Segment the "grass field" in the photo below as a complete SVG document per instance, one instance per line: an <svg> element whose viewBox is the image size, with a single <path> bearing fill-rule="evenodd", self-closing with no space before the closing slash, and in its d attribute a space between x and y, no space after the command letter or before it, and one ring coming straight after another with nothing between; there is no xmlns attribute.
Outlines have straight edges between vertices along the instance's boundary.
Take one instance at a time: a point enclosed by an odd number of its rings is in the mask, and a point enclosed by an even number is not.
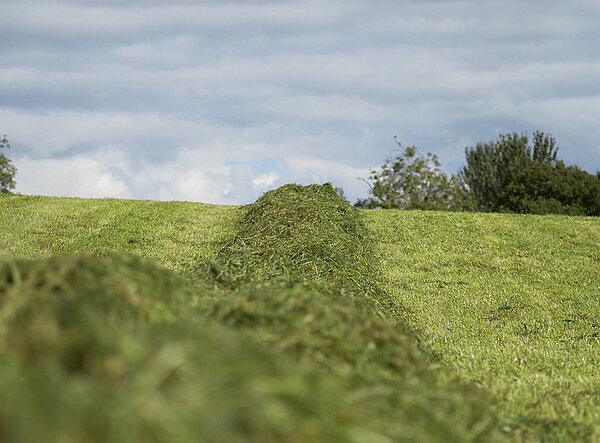
<svg viewBox="0 0 600 443"><path fill-rule="evenodd" d="M286 187L269 194L249 207L230 207L188 203L0 196L0 440L39 441L41 431L48 441L189 441L190 435L210 441L503 441L597 441L600 437L600 399L597 373L600 359L599 253L600 223L593 218L395 211L354 211L328 187Z"/></svg>
<svg viewBox="0 0 600 443"><path fill-rule="evenodd" d="M491 394L496 409L507 426L515 426L525 432L532 428L546 439L600 441L600 280L600 219L582 217L387 211L363 211L369 229L375 233L386 288L407 310L406 321L421 337L426 348L434 352L444 364L456 369L461 378L476 383Z"/></svg>
<svg viewBox="0 0 600 443"><path fill-rule="evenodd" d="M0 194L0 261L12 258L24 258L35 259L59 255L71 255L90 254L101 256L113 254L127 254L142 258L179 273L189 272L198 262L210 260L216 255L224 242L234 235L237 221L242 211L240 207L183 202L166 202L102 199L59 198L36 196L9 196Z"/></svg>

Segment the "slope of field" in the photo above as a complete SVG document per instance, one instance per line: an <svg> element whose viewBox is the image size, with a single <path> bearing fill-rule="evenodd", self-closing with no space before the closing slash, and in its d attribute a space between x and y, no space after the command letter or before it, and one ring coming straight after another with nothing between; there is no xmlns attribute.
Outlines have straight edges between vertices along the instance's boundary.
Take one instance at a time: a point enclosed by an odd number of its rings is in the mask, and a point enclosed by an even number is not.
<svg viewBox="0 0 600 443"><path fill-rule="evenodd" d="M26 210L40 198L4 197L3 224L9 227L2 239L15 255L0 265L0 441L94 442L99 441L299 441L365 442L418 441L495 441L501 437L484 392L462 383L442 366L430 363L400 320L391 299L378 286L369 236L358 213L328 185L288 185L268 193L241 212L230 237L211 261L208 253L182 249L183 259L177 263L177 246L163 252L165 231L155 237L148 223L158 229L170 221L181 223L173 204L118 201L45 200L48 205ZM183 243L195 223L211 223L200 211L183 225ZM130 240L151 238L133 253L148 260L112 255L117 252L132 253ZM179 275L155 264L180 264ZM41 258L47 254L92 254Z"/></svg>
<svg viewBox="0 0 600 443"><path fill-rule="evenodd" d="M13 196L0 194L0 261L11 258L25 258L34 259L59 255L71 255L90 254L98 256L117 254L133 255L155 263L179 273L188 272L200 262L212 259L225 241L234 235L235 227L242 211L241 207L226 206L184 202L164 202L109 199L88 199L33 196Z"/></svg>
<svg viewBox="0 0 600 443"><path fill-rule="evenodd" d="M362 212L368 227L375 234L385 289L406 308L406 321L421 337L425 347L437 354L440 361L455 369L463 379L476 383L489 392L505 426L520 429L512 435L526 434L529 428L544 440L600 440L600 295L600 220L596 218L491 214L446 213L380 210Z"/></svg>
<svg viewBox="0 0 600 443"><path fill-rule="evenodd" d="M191 437L205 441L493 441L500 440L563 441L600 439L600 346L599 253L600 223L592 218L394 211L355 211L328 186L286 185L244 208L191 203L57 198L0 195L0 441L189 441Z"/></svg>

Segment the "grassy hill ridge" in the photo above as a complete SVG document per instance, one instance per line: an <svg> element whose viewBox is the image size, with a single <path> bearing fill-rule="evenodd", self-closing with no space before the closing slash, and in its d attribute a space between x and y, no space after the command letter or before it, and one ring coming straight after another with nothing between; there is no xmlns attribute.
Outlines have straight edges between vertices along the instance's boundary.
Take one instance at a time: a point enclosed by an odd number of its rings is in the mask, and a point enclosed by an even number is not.
<svg viewBox="0 0 600 443"><path fill-rule="evenodd" d="M340 261L334 239L318 239L329 207L338 209L334 219L347 208L321 187L309 188L310 204L295 206L301 216L291 233L304 232L287 250L275 241L270 249L259 243L249 257L243 251L249 238L269 235L269 221L291 202L266 199L254 209L275 210L245 239L238 236L248 210L199 204L67 199L13 196L0 198L0 226L8 226L0 232L0 259L37 258L60 254L133 254L189 277L199 262L213 260L212 277L193 288L183 286L181 298L189 309L169 314L176 319L183 312L194 312L228 332L236 343L239 332L250 335L259 356L263 345L288 357L271 361L287 369L270 373L282 383L279 414L254 417L259 427L228 436L290 437L285 428L292 423L305 423L297 438L366 441L407 439L448 441L451 435L458 440L499 438L485 409L491 407L508 439L592 440L600 434L596 427L598 406L594 373L597 369L595 289L600 285L596 269L599 226L595 219L396 211L360 211L360 222L371 234L368 239L357 235L360 245L373 240L366 255L346 253L351 262L364 261L378 274L371 276L402 312L402 321L419 333L425 348L438 357L420 356L413 337L401 327L390 328L369 313L372 303L356 309L361 290L347 281L357 269L325 275L344 266L327 266L327 260ZM329 395L340 398L319 409L321 417L295 409L286 421L280 413L289 412L289 386L305 386L313 376L332 385ZM294 394L307 407L318 408L314 395L324 396L323 388L314 387ZM407 375L403 381L390 379L388 354L397 355ZM475 384L492 394L491 404L462 383ZM264 412L274 397L264 394L251 409ZM372 353L370 341L360 342L374 332L383 339L374 348L388 351ZM367 395L359 404L374 411L365 415L348 393ZM317 239L299 255L293 253L311 235ZM266 281L263 277L238 278L253 271L270 275ZM276 262L292 272L267 271ZM297 379L285 374L300 361ZM249 371L245 379L251 387L256 373ZM305 189L293 188L298 195L306 202ZM248 356L248 367L260 368L252 359ZM346 372L351 378L327 375ZM237 416L249 419L249 409ZM437 394L446 400L431 403ZM576 355L576 363L568 362L569 355ZM400 348L388 347L387 343L400 343ZM457 384L453 371L464 381ZM360 421L367 426L347 426ZM198 304L198 289L204 292ZM103 234L93 238L96 228ZM353 232L347 225L341 232ZM358 376L359 384L349 381Z"/></svg>
<svg viewBox="0 0 600 443"><path fill-rule="evenodd" d="M383 294L375 290L369 248L365 248L364 227L356 211L337 195L332 185L287 185L262 197L244 211L234 236L208 266L198 266L196 278L188 271L184 280L167 270L127 257L61 256L35 260L11 260L0 267L0 348L4 364L0 364L0 380L4 382L0 404L14 404L15 399L24 399L17 408L0 410L0 437L34 442L38 431L51 441L187 441L191 438L206 441L351 441L361 442L411 440L444 441L491 440L498 434L482 393L462 384L441 366L429 364L403 326L386 313ZM256 351L238 354L240 345ZM44 397L42 402L25 401Z"/></svg>
<svg viewBox="0 0 600 443"><path fill-rule="evenodd" d="M62 255L92 254L98 256L121 254L136 256L165 267L178 273L191 272L200 262L212 259L227 240L233 236L242 211L241 207L182 202L166 202L111 199L89 199L10 195L0 194L0 260L15 258L29 258L34 259Z"/></svg>

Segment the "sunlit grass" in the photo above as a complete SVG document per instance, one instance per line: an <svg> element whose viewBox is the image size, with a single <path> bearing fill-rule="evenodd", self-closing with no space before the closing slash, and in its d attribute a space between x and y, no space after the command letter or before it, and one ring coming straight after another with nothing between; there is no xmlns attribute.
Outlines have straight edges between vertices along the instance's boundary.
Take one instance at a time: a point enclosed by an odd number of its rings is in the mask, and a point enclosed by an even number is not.
<svg viewBox="0 0 600 443"><path fill-rule="evenodd" d="M10 258L39 258L61 255L91 254L97 256L124 254L136 256L160 265L179 273L189 272L200 262L212 259L226 240L233 236L237 222L242 211L241 207L184 202L168 202L104 199L89 199L30 196L7 196L0 193L0 261Z"/></svg>
<svg viewBox="0 0 600 443"><path fill-rule="evenodd" d="M436 353L442 362L457 370L462 379L478 384L491 394L506 427L516 429L512 435L532 435L528 429L544 439L600 439L600 248L600 219L579 217L389 211L362 211L368 226L376 235L386 290L407 308L406 320L422 339L426 348Z"/></svg>
<svg viewBox="0 0 600 443"><path fill-rule="evenodd" d="M190 436L212 441L416 441L520 440L600 440L600 298L599 248L600 224L596 218L399 211L355 211L335 194L333 187L287 185L242 208L194 203L0 196L0 283L0 440L93 441L189 441Z"/></svg>
<svg viewBox="0 0 600 443"><path fill-rule="evenodd" d="M10 261L0 266L0 438L55 441L337 441L341 442L440 441L494 441L500 437L484 393L458 381L451 371L427 360L379 284L369 237L357 212L338 196L331 185L288 185L265 195L242 212L231 230L202 215L205 205L198 205L198 218L182 223L173 207L163 203L112 201L72 201L56 199L41 202L41 211L28 209L33 222L12 230L13 252L31 249L30 257L36 257L35 245L51 240L50 248L36 256L85 252L93 255ZM195 256L183 256L180 274L128 257L93 257L128 252L129 239L136 233L142 238L153 234L143 228L156 219L155 230L170 220L188 234L195 223L209 223L218 240L230 236L216 255L214 247L192 266ZM134 252L164 266L174 262L174 252L146 247ZM86 215L80 227L65 226L61 217L66 213L79 220L78 209ZM18 209L18 201L40 205L40 201L11 197L8 202L17 202L13 217L28 211ZM32 235L20 247L14 231L30 231ZM90 239L88 233L100 228L103 235Z"/></svg>

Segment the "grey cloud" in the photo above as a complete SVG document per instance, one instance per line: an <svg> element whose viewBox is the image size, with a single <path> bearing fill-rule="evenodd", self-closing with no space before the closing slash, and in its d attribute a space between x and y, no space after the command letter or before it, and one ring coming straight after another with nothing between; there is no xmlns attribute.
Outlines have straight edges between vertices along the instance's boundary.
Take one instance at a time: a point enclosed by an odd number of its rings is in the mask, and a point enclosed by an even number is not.
<svg viewBox="0 0 600 443"><path fill-rule="evenodd" d="M147 1L17 1L3 2L0 32L0 120L13 142L15 156L24 160L61 159L66 162L82 156L95 159L102 183L126 183L129 195L156 198L207 196L213 191L225 202L245 201L258 193L260 186L274 186L282 181L325 180L328 174L357 196L361 188L355 173L381 164L395 146L392 137L397 134L404 144L415 144L423 151L436 151L450 172L462 165L465 146L496 137L499 131L547 130L557 137L564 160L600 169L600 152L597 148L600 83L599 6L595 1L388 1L384 0L171 2ZM104 150L119 150L120 166L110 165L110 160L97 154ZM205 191L189 194L184 190L188 182ZM277 159L267 168L258 165L264 158ZM161 179L158 169L170 168ZM212 179L220 191L209 184Z"/></svg>

